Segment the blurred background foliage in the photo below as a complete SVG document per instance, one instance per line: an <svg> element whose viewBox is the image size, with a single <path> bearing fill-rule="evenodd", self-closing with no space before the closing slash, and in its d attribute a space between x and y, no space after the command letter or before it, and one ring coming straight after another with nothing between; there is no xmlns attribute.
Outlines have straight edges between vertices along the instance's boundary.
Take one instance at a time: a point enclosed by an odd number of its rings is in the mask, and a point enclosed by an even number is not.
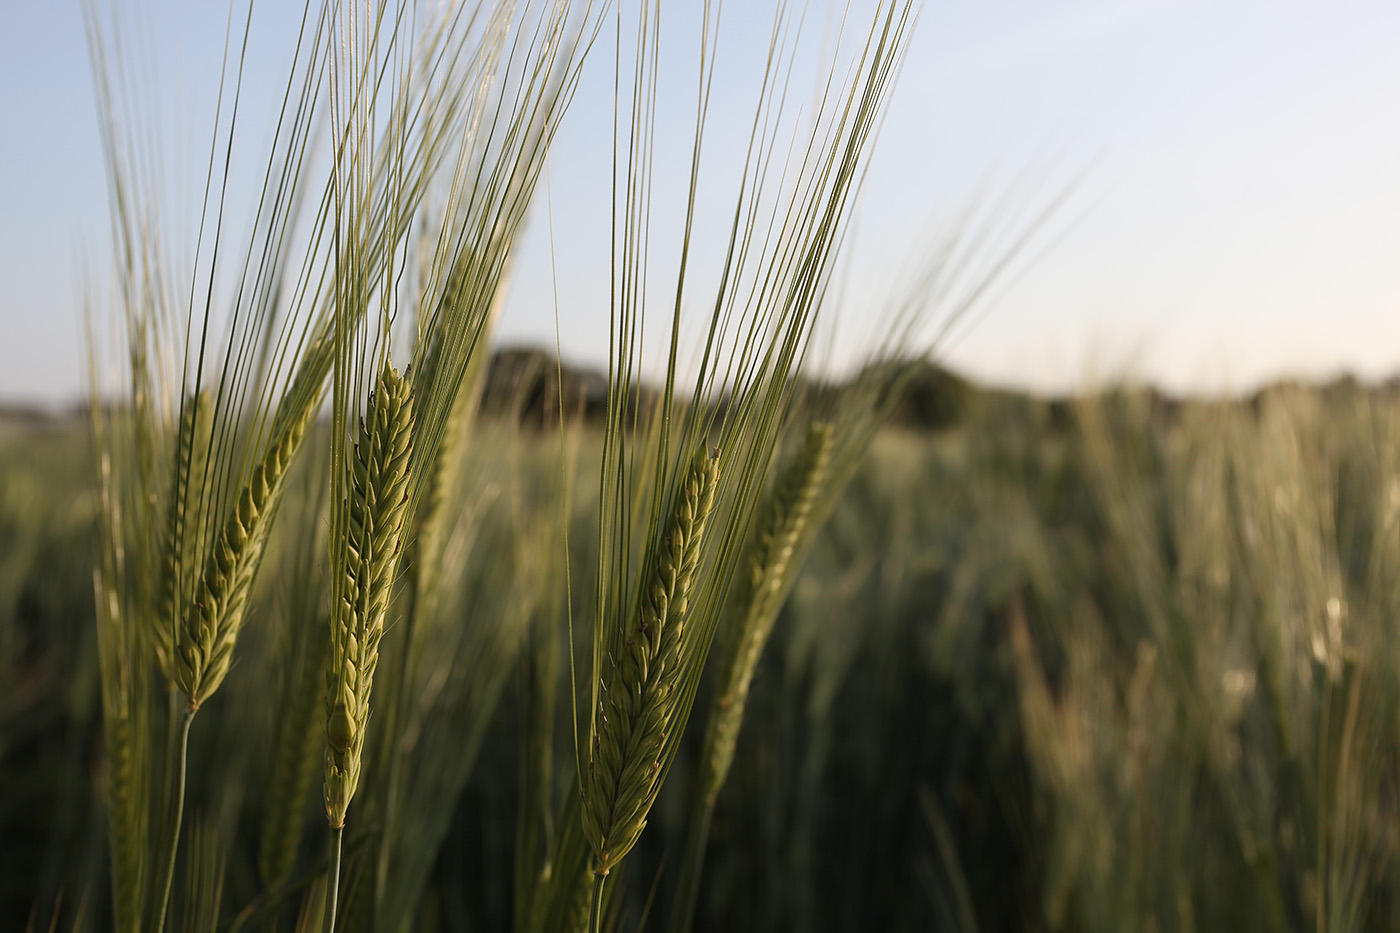
<svg viewBox="0 0 1400 933"><path fill-rule="evenodd" d="M1058 401L984 390L930 368L877 441L815 543L759 665L733 769L714 813L695 928L717 930L1362 930L1400 927L1398 752L1400 748L1400 406L1391 391L1345 382L1318 388L1281 384L1239 401L1176 401L1129 388ZM591 382L519 355L498 357L466 448L449 551L462 559L412 673L425 710L408 769L409 796L441 798L441 819L404 828L415 854L395 857L413 929L507 929L512 921L517 821L538 756L539 703L553 701L555 788L572 787L562 515L569 515L574 613L587 606L595 542L597 427L579 419L561 436L551 398L587 414ZM92 605L96 509L87 432L81 420L4 418L0 442L0 928L106 928L108 889L101 716ZM256 903L263 781L278 710L264 699L287 680L289 607L308 605L278 581L304 579L302 542L315 538L323 466L308 458L289 494L264 573L234 679L210 705L190 761L220 764L190 773L191 872L213 872L226 928L242 913L290 929L297 900L278 913ZM684 835L700 727L693 725L616 897L619 929L660 926ZM306 832L299 865L314 863L318 834ZM306 798L306 826L318 825L319 790Z"/></svg>

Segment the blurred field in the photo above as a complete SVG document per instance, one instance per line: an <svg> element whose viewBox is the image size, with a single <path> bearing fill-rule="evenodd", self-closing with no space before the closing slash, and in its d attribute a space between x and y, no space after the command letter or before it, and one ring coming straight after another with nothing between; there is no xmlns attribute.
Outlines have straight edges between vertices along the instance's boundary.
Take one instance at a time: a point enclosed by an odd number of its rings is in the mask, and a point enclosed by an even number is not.
<svg viewBox="0 0 1400 933"><path fill-rule="evenodd" d="M714 817L695 928L715 930L1362 930L1400 926L1400 816L1396 769L1400 735L1400 404L1386 392L1343 383L1326 390L1283 386L1244 402L1168 404L1146 393L1119 392L1066 404L968 390L931 430L904 425L884 432L818 539L761 662L734 766ZM528 761L521 735L542 676L554 681L554 791L572 784L570 744L558 435L491 418L477 428L461 473L463 573L417 671L433 689L420 746L437 756L410 765L415 796L439 794L448 806L417 838L422 888L407 912L417 929L505 929L510 927L517 817ZM92 606L95 504L83 424L8 424L0 433L0 928L105 927L108 895L101 716ZM283 683L291 566L307 556L278 545L290 534L315 532L315 464L294 484L229 687L210 704L190 760L221 762L217 773L195 766L188 794L194 870L217 864L226 923L257 895L261 792L277 710L257 700ZM685 827L695 735L690 735L620 887L621 929L635 929L654 894L646 929L660 928ZM575 621L590 601L597 454L590 428L580 430L568 459ZM307 827L318 820L319 789L305 799Z"/></svg>

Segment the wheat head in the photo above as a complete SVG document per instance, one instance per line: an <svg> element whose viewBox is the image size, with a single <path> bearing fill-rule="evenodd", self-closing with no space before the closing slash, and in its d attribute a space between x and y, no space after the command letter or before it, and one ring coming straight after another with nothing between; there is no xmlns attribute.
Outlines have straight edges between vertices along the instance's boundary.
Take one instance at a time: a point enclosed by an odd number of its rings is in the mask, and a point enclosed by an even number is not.
<svg viewBox="0 0 1400 933"><path fill-rule="evenodd" d="M291 462L316 407L307 405L272 442L239 494L234 511L229 516L208 557L197 594L178 631L175 655L175 681L188 698L190 709L197 709L219 688L230 667L234 647L243 622L250 592Z"/></svg>
<svg viewBox="0 0 1400 933"><path fill-rule="evenodd" d="M834 432L830 423L810 424L803 446L780 476L765 507L757 535L748 555L747 601L720 670L720 681L707 741L701 785L704 802L712 806L731 765L751 683L760 656L770 634L794 567L793 557L830 461Z"/></svg>
<svg viewBox="0 0 1400 933"><path fill-rule="evenodd" d="M139 796L143 793L135 725L129 717L109 710L105 722L109 839L110 856L112 864L112 891L114 927L122 933L139 930L142 904L142 893L146 875L145 861L142 857L145 828L142 820L143 810Z"/></svg>
<svg viewBox="0 0 1400 933"><path fill-rule="evenodd" d="M154 649L160 670L168 683L176 683L174 645L180 614L193 597L198 578L195 568L200 562L199 527L190 528L191 518L197 514L213 423L213 402L209 392L190 393L182 412L176 438L176 463L171 482L166 538L163 543L159 603L153 622Z"/></svg>
<svg viewBox="0 0 1400 933"><path fill-rule="evenodd" d="M351 460L351 482L343 553L342 588L331 616L332 653L326 681L326 710L325 805L331 828L343 827L349 804L358 786L365 732L370 710L370 695L408 507L408 468L413 436L413 399L410 383L386 362L381 372Z"/></svg>
<svg viewBox="0 0 1400 933"><path fill-rule="evenodd" d="M719 459L701 451L688 473L641 590L635 625L628 632L620 658L616 658L597 711L587 773L583 782L582 820L585 835L593 849L595 874L606 875L636 842L646 824L646 815L659 788L664 745L673 718L675 688L683 668L683 636L691 590L696 578L706 522L713 507L719 468Z"/></svg>

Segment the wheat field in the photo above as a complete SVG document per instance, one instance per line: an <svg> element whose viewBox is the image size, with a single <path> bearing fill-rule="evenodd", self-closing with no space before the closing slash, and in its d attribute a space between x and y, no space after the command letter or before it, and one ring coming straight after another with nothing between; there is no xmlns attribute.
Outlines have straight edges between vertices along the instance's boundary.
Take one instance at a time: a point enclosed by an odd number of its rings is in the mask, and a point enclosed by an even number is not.
<svg viewBox="0 0 1400 933"><path fill-rule="evenodd" d="M1169 405L1134 391L1058 404L970 390L944 428L891 427L878 437L813 541L756 665L727 777L704 811L708 734L698 719L685 733L642 835L618 870L604 921L628 928L673 924L695 820L704 814L703 874L691 897L694 929L1383 929L1396 922L1394 627L1399 406L1387 393L1346 386L1327 391L1285 387L1250 401ZM465 570L419 629L401 800L381 910L399 929L529 928L541 924L540 873L573 811L566 605L543 581L557 575L558 439L551 432L490 417L476 423L453 497L487 489L445 535ZM113 919L106 848L111 765L104 738L90 576L99 505L82 465L90 444L79 424L9 427L4 438L4 663L10 688L4 712L4 924L104 929ZM292 546L325 509L307 475L294 475L224 698L207 704L208 731L191 735L187 833L172 896L179 928L291 929L317 910L327 863L320 785L321 691L297 689L320 649L294 623L307 556ZM369 923L379 816L347 837L344 923ZM594 557L597 499L570 501L570 547L581 566ZM380 806L387 752L370 735L363 807ZM580 427L574 461L587 490L602 432ZM725 669L715 664L696 688L702 704L721 694ZM385 636L382 671L400 670L402 646ZM575 650L586 657L588 632L574 631Z"/></svg>
<svg viewBox="0 0 1400 933"><path fill-rule="evenodd" d="M977 217L913 262L916 274L879 311L851 376L831 376L814 357L843 300L836 282L870 160L919 10L910 0L879 0L839 17L800 107L801 9L782 5L773 22L739 179L722 197L702 185L713 79L725 23L707 3L698 29L693 141L678 257L652 250L663 57L664 3L429 4L308 2L270 138L237 133L248 33L232 20L203 196L193 219L172 217L159 115L145 109L146 51L116 5L85 6L111 209L112 281L89 286L87 402L79 418L6 422L0 435L0 673L0 923L7 928L141 931L674 930L1363 930L1395 927L1400 655L1391 634L1400 558L1396 399L1380 388L1280 386L1247 400L1175 400L1128 388L1054 401L974 388L928 362L1057 209ZM553 355L492 353L518 247L584 67L611 67L615 86L607 372L580 378ZM246 230L228 217L235 164L262 178ZM600 66L589 54L608 30L618 51Z"/></svg>

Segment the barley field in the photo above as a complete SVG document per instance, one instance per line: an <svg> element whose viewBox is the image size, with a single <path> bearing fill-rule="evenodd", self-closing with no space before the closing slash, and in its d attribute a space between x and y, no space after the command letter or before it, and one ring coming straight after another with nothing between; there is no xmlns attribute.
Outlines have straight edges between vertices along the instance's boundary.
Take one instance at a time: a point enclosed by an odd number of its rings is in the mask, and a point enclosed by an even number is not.
<svg viewBox="0 0 1400 933"><path fill-rule="evenodd" d="M972 390L942 429L895 425L877 437L814 540L758 661L729 771L709 811L693 928L867 930L1388 929L1396 918L1396 602L1400 405L1387 393L1344 384L1327 390L1284 385L1248 401L1171 403L1133 391L1056 403ZM529 929L576 781L569 731L567 608L559 588L557 436L501 419L475 426L451 500L464 503L445 552L461 569L416 630L409 709L375 714L406 718L395 838L383 838L388 750L370 741L361 824L344 853L349 929ZM92 455L80 424L8 427L4 435L0 641L7 680L3 728L4 925L100 929L112 922L106 797L114 780L104 732L91 577L99 504L82 463ZM324 526L324 507L307 476L293 476L228 683L191 738L187 829L171 901L182 929L290 929L316 908L326 872L318 686L301 687L317 651L297 612L328 587L293 541ZM624 929L672 926L707 748L705 731L693 723L608 905L608 921ZM573 563L588 566L599 503L583 495L569 503ZM404 670L401 616L383 638L383 672ZM597 428L580 429L575 470L596 473ZM724 689L724 670L711 664L697 686L701 709ZM374 871L386 848L389 880L375 902Z"/></svg>
<svg viewBox="0 0 1400 933"><path fill-rule="evenodd" d="M598 933L605 930L1362 930L1395 928L1400 656L1390 625L1400 601L1400 405L1389 387L1277 385L1245 399L1174 399L1130 386L1052 400L976 386L935 365L946 340L1035 252L1071 192L965 214L948 236L915 250L906 281L853 307L841 273L872 155L920 8L911 0L878 0L842 11L812 56L800 6L780 4L749 95L750 131L735 177L709 188L713 80L725 34L718 8L704 3L692 36L698 83L680 103L665 96L662 4L308 2L268 136L239 130L250 26L231 17L201 194L183 215L141 33L115 3L84 6L110 206L110 280L85 282L87 399L70 418L7 413L0 424L0 927L38 930ZM540 220L550 154L598 37L612 33L612 213L597 224L608 244L607 361L594 372L565 365L571 351L494 348L525 227ZM663 237L666 135L677 105L694 117L675 230ZM848 313L864 322L844 371L822 356Z"/></svg>

